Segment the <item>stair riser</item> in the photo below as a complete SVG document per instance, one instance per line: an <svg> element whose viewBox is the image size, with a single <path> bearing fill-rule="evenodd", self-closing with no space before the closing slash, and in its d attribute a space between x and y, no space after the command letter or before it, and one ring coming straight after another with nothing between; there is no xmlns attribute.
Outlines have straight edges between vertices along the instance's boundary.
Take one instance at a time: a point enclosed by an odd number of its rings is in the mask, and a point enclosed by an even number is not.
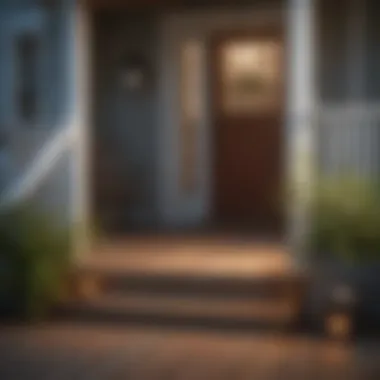
<svg viewBox="0 0 380 380"><path fill-rule="evenodd" d="M305 285L300 282L289 280L258 281L225 279L199 278L173 278L147 277L139 276L135 277L131 276L124 276L120 277L114 276L102 276L100 282L100 286L104 292L108 292L122 294L129 291L157 294L176 294L204 296L209 296L226 298L241 297L275 299L285 297L294 297L302 291Z"/></svg>
<svg viewBox="0 0 380 380"><path fill-rule="evenodd" d="M298 321L297 315L291 318L272 320L254 317L250 318L234 318L215 315L212 316L208 315L188 316L178 315L171 313L164 314L160 313L150 313L140 312L139 310L119 311L104 309L72 308L57 308L55 311L55 316L61 319L100 323L119 324L123 325L132 323L154 325L166 325L172 327L179 326L194 327L199 326L216 328L221 327L251 328L270 329L293 327Z"/></svg>

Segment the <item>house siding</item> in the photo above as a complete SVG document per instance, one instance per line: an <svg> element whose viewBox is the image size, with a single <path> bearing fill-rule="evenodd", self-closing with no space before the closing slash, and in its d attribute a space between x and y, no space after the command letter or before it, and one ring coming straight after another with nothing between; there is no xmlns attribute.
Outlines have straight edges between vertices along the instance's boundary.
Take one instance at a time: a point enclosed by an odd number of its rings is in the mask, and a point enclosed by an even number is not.
<svg viewBox="0 0 380 380"><path fill-rule="evenodd" d="M319 41L318 48L319 66L318 79L320 103L317 109L318 165L321 175L340 175L378 177L380 168L380 112L376 109L380 94L380 75L378 71L380 60L380 47L378 43L380 30L377 21L380 9L379 4L374 0L367 0L359 3L364 15L350 14L350 3L342 0L331 1L321 0L319 18ZM355 46L357 40L356 31L352 29L352 22L361 23L363 42L363 46ZM359 57L352 57L352 51L364 53Z"/></svg>
<svg viewBox="0 0 380 380"><path fill-rule="evenodd" d="M72 215L70 206L72 203L72 191L71 187L72 177L72 158L69 152L62 155L55 165L54 170L52 171L42 180L29 201L32 205L51 218L51 222L62 228L67 228L71 223Z"/></svg>
<svg viewBox="0 0 380 380"><path fill-rule="evenodd" d="M156 195L157 169L157 112L158 100L157 81L158 71L157 48L159 43L158 30L158 15L148 14L132 14L127 11L119 12L101 12L94 17L94 43L95 65L94 73L95 87L95 101L92 133L95 144L99 144L110 157L115 161L121 172L120 177L114 180L126 180L131 192L131 199L124 204L121 212L125 221L133 223L153 223L157 217L157 199ZM138 54L145 58L150 70L148 86L140 93L126 90L121 84L120 72L123 59L126 54ZM101 158L94 158L95 165L102 165Z"/></svg>
<svg viewBox="0 0 380 380"><path fill-rule="evenodd" d="M173 14L166 17L145 13L132 14L122 11L99 14L94 20L95 41L94 62L95 75L93 132L118 143L114 149L126 171L131 170L134 184L140 196L134 206L125 209L126 216L133 221L154 222L160 213L175 222L181 219L201 220L207 212L209 198L207 173L207 149L205 141L200 141L202 154L198 168L201 188L197 199L184 200L178 192L178 169L175 162L179 150L176 132L178 120L174 107L177 103L178 82L178 50L181 43L194 38L202 47L206 46L210 34L219 28L251 25L257 12L251 9L250 13L237 8L234 12L212 11ZM348 54L349 40L346 1L320 0L318 57L319 61L318 79L321 111L319 115L319 149L318 164L323 172L334 174L347 170L366 172L372 175L379 172L380 132L378 117L359 114L353 119L343 108L350 108ZM13 163L0 166L19 175L25 171L56 129L70 127L75 121L77 95L75 91L73 42L75 34L72 18L76 11L73 0L63 0L60 8L48 14L43 29L45 56L45 71L42 85L46 107L46 116L39 126L18 128L10 133L9 150ZM365 69L365 100L376 101L380 95L380 47L378 41L380 30L377 22L380 5L374 0L367 0L367 29ZM9 102L6 54L7 26L13 16L37 7L37 0L2 0L0 12L0 126L8 125L7 113ZM121 54L138 48L151 64L153 83L143 94L129 94L122 89L118 75ZM52 184L40 194L52 193L49 209L55 210L53 199L57 201L58 216L62 211L62 205L71 206L72 186L63 187L62 194ZM61 164L57 164L48 182L61 183L61 177L72 183L70 163L66 162L63 170ZM283 19L284 3L276 1L275 12L268 15L274 22ZM342 114L329 119L323 109L337 105L342 108ZM163 132L172 134L171 153L161 145ZM206 129L209 117L206 109L201 125ZM163 160L163 167L158 168L157 160ZM164 195L156 187L163 184ZM36 194L36 199L50 198ZM3 178L13 175L3 173ZM201 138L207 139L206 132ZM159 148L164 157L160 157Z"/></svg>
<svg viewBox="0 0 380 380"><path fill-rule="evenodd" d="M317 76L318 80L319 95L323 103L335 103L345 101L348 93L348 80L347 76L348 70L347 58L348 54L347 31L347 6L345 6L346 0L336 0L332 1L324 0L319 0L319 8L317 32L317 53L316 57L318 62L317 66L319 71Z"/></svg>
<svg viewBox="0 0 380 380"><path fill-rule="evenodd" d="M380 26L379 22L380 10L380 3L375 0L367 0L367 44L366 46L368 54L368 58L366 64L366 93L369 100L380 102L380 69L379 71L380 63Z"/></svg>
<svg viewBox="0 0 380 380"><path fill-rule="evenodd" d="M42 8L38 0L3 0L0 6L0 83L0 127L6 131L6 143L2 149L0 160L0 174L2 189L7 191L30 170L35 160L59 130L72 127L74 120L73 94L72 65L73 55L72 44L74 33L72 20L75 13L74 1L70 0L62 0L55 10ZM14 36L28 30L36 30L40 39L42 56L40 70L40 76L38 97L41 101L42 106L38 121L35 125L18 124L15 118L14 106L10 103L13 99L15 88L12 75L13 64L12 60ZM73 166L68 158L73 154L68 150L54 165L47 176L43 178L32 194L28 194L27 200L43 210L60 224L68 224L70 218L72 199L72 170ZM28 27L31 14L41 16L42 22Z"/></svg>

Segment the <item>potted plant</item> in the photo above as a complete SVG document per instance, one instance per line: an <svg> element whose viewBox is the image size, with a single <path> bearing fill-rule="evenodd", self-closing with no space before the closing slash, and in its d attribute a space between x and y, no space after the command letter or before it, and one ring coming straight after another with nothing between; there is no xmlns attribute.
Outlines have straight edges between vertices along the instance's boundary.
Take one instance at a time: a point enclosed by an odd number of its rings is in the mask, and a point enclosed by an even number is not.
<svg viewBox="0 0 380 380"><path fill-rule="evenodd" d="M368 179L344 177L321 180L315 192L313 207L313 220L311 236L313 291L314 313L319 316L322 311L325 327L329 333L341 337L353 334L354 326L358 326L358 321L365 317L367 325L370 317L374 320L380 315L376 301L376 292L380 287L380 189L377 183Z"/></svg>
<svg viewBox="0 0 380 380"><path fill-rule="evenodd" d="M3 275L0 285L0 304L3 312L7 312L10 316L31 320L43 318L51 306L60 296L69 267L69 236L67 232L57 226L48 218L29 207L24 206L4 213L0 218L0 267Z"/></svg>

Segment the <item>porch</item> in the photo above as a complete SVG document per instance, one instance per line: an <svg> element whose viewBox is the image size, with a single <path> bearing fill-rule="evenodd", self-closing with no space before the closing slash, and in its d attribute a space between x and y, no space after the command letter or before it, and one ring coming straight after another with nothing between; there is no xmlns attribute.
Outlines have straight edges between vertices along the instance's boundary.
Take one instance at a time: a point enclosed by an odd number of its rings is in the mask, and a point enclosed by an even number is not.
<svg viewBox="0 0 380 380"><path fill-rule="evenodd" d="M379 137L379 118L377 107L380 86L374 69L377 55L372 43L377 32L372 17L377 8L374 2L359 3L352 0L347 7L345 3L280 1L224 6L187 7L183 5L165 5L148 8L142 6L95 2L86 9L91 17L91 37L94 55L92 79L95 84L93 123L88 131L96 148L90 156L94 182L87 188L90 200L89 214L96 222L114 224L121 234L136 230L206 228L214 224L221 182L218 178L220 155L214 133L216 114L210 74L210 48L215 35L241 31L252 34L251 42L255 43L254 31L272 29L281 31L284 41L283 49L286 63L282 68L285 83L283 108L279 114L279 136L272 134L271 146L262 141L271 153L266 155L250 155L250 162L265 162L266 173L262 172L249 193L252 199L244 198L244 187L248 177L240 185L238 176L234 176L235 188L228 196L240 200L243 208L265 201L257 188L281 199L287 186L299 189L280 206L284 219L276 240L301 241L307 234L308 204L313 187L320 176L343 174L374 177L378 175ZM141 57L150 82L142 95L122 88L122 59L130 53ZM101 173L102 155L109 157L113 173L118 179L116 188L107 195L98 190L97 180L103 185L109 181ZM234 171L238 165L238 147L248 157L241 143L223 149L236 155ZM265 218L256 206L253 219L262 223ZM269 175L276 191L264 187ZM140 47L133 40L138 34L143 42ZM252 233L260 229L251 221ZM224 178L234 177L224 169ZM101 141L104 149L98 149L97 141ZM258 152L258 145L252 144L252 150ZM256 121L251 128L260 130ZM250 171L257 170L252 163ZM263 137L255 134L256 141ZM111 143L106 147L107 137ZM270 163L276 162L274 170ZM112 201L102 203L107 198Z"/></svg>
<svg viewBox="0 0 380 380"><path fill-rule="evenodd" d="M126 191L115 189L121 196L120 204L113 195L105 196L112 201L102 205L105 213L116 219L121 216L121 232L128 238L119 245L113 236L102 245L96 245L84 262L83 271L99 277L98 298L96 280L88 286L96 295L80 306L74 303L73 310L121 318L179 318L214 321L255 322L279 325L293 323L301 314L308 280L298 266L308 261L305 248L310 226L310 202L315 183L320 177L341 174L374 177L379 174L380 116L376 109L380 88L373 64L378 59L371 47L376 30L372 16L377 10L374 2L320 2L292 0L288 1L261 2L223 7L160 7L136 10L122 5L105 5L101 2L82 10L88 17L92 10L93 78L95 85L93 124L87 132L94 135L93 179L102 185L113 182L122 187L123 177L117 174L129 170L131 174L124 189L135 187L128 206L122 202ZM213 74L222 72L222 55L214 55L215 39L221 42L226 34L228 42L245 48L269 42L280 47L286 64L277 66L285 88L275 87L283 102L269 107L270 120L255 116L247 122L247 114L235 120L233 133L224 136L224 144L235 138L242 123L261 133L244 135L235 146L223 145L224 155L217 156L220 140L214 130L226 128L232 117L223 107L224 77L215 83ZM220 188L215 183L225 185L227 178L235 178L237 185L228 184L230 204L241 200L239 212L253 204L253 220L259 224L251 223L250 240L228 239L228 233L205 238L180 236L184 230L212 228ZM282 207L283 224L272 242L261 244L254 237L260 236L265 219L274 210L260 208L269 193L272 202L288 185L293 191ZM101 153L109 157L95 142L111 140L108 152L112 151L114 166L132 163L133 168L120 167L108 179L95 169ZM129 234L137 225L137 230L162 229L180 231L176 238L134 238ZM94 195L91 215L105 221L93 184L86 190ZM250 189L245 185L253 178L240 176L242 166L248 167L248 173L259 173ZM228 165L222 182L214 163L218 159ZM149 84L140 93L133 88L143 75ZM275 174L267 183L267 174ZM264 153L255 156L250 151Z"/></svg>
<svg viewBox="0 0 380 380"><path fill-rule="evenodd" d="M36 57L50 75L64 73L51 91L56 96L44 103L47 75L35 101L46 106L42 115L36 107L35 125L52 124L51 128L26 128L16 110L23 109L16 96L6 96L8 89L15 95L16 87L11 54L7 54L1 72L5 85L2 89L1 124L5 126L8 142L4 165L11 176L2 175L4 188L3 205L10 205L28 199L35 201L64 222L87 226L75 237L79 252L89 251L82 244L88 245L91 227L98 224L99 213L95 181L117 185L120 199L102 209L111 214L120 214L128 220L126 232L132 227L161 226L180 228L207 226L215 208L215 171L212 164L215 157L215 140L210 138L214 118L209 79L209 46L213 35L230 31L257 31L264 27L282 31L284 56L284 101L278 124L281 136L275 149L277 158L268 153L265 162L278 162L272 186L279 194L283 184L297 190L287 199L283 208L284 220L281 237L294 247L303 245L309 224L308 207L313 186L319 175L347 173L374 177L378 175L379 155L379 117L377 109L380 85L377 71L379 54L376 43L378 6L375 0L342 2L314 1L260 1L231 5L210 3L192 7L172 2L148 7L143 4L96 0L80 4L65 2L15 10L2 25L3 34L2 49L7 53L11 46L3 41L15 41L18 34L28 32L41 42L41 56ZM142 96L120 89L122 58L132 50L143 57L153 80ZM108 158L115 154L118 164L107 166L113 170L121 163L126 174L112 181L96 174L98 132L113 129L121 133L105 154ZM261 194L253 192L251 204L260 204ZM231 199L244 198L238 185ZM265 191L259 176L253 188ZM245 142L244 153L249 153L248 138ZM250 204L248 195L240 205ZM140 36L142 43L135 43L135 35ZM235 152L244 145L235 143ZM125 178L127 190L121 185ZM129 205L123 203L127 194ZM7 164L11 158L14 168ZM193 65L183 64L190 59Z"/></svg>
<svg viewBox="0 0 380 380"><path fill-rule="evenodd" d="M4 24L10 41L16 40L20 28L46 38L46 56L65 57L49 63L49 75L63 72L51 112L66 116L54 130L25 129L25 123L15 132L12 124L18 122L17 105L2 102L2 122L11 127L10 154L17 164L16 174L7 185L3 202L5 206L29 199L41 204L63 224L84 225L73 237L81 273L89 272L102 283L120 290L127 279L127 294L132 284L140 297L127 295L127 314L142 309L150 315L168 308L175 314L213 314L252 320L255 314L265 320L280 316L280 322L291 319L299 312L299 291L304 285L298 264L307 261L305 246L311 222L309 210L313 187L319 176L343 173L374 177L379 175L380 116L377 107L380 91L378 71L379 57L376 41L379 10L377 1L329 1L325 0L255 1L242 4L190 6L170 4L152 7L97 0L84 3L66 1L41 9L44 16L33 19L37 26ZM268 29L276 31L286 63L279 71L285 85L283 97L268 114L272 119L261 124L256 114L249 132L263 131L261 135L242 135L231 151L240 157L239 166L248 168L239 178L239 187L228 182L228 200L239 201L239 214L248 205L255 204L250 210L260 223L271 213L269 206L261 213L260 206L281 192L281 180L294 190L284 203L282 230L273 241L262 245L253 237L262 235L252 228L247 242L220 234L215 237L184 237L155 239L126 237L119 246L112 235L106 242L92 241L92 226L109 218L97 209L96 182L116 187L117 192L107 196L113 203L102 208L107 214L127 216L127 223L122 223L122 232L159 227L182 232L189 228L207 227L215 208L215 193L222 188L212 185L216 173L212 164L217 143L210 136L216 120L214 109L220 106L210 84L210 48L213 36L240 33L249 35L248 43L255 45ZM129 175L104 177L95 171L102 149L96 144L112 130L117 132L105 153L107 160L116 155L114 162L104 162L106 175L122 166ZM134 87L142 77L125 75L125 67L130 70L131 62L139 68L147 68L149 86L141 93L125 91L124 80ZM158 297L156 289L165 286L172 292L178 289L182 300L186 289L192 288L190 308L166 293ZM236 168L230 154L217 156L227 160L227 175L218 178L232 179ZM7 61L1 78L11 78L12 93L16 93L16 79L11 74L12 61ZM222 308L225 289L236 289L229 299L230 307ZM246 176L253 167L259 175L246 187ZM266 172L274 173L270 180L270 193L264 185ZM222 113L217 115L220 127L229 117ZM213 297L204 299L205 282ZM229 143L233 133L225 135L223 141ZM89 289L97 289L96 281L90 281ZM233 42L247 43L246 35ZM264 166L275 161L273 172ZM225 90L221 76L217 89ZM250 156L251 151L262 152L261 156ZM7 53L10 44L1 44ZM128 205L123 202L132 193ZM269 128L275 133L264 135ZM232 125L239 127L243 119ZM255 149L250 148L257 137Z"/></svg>

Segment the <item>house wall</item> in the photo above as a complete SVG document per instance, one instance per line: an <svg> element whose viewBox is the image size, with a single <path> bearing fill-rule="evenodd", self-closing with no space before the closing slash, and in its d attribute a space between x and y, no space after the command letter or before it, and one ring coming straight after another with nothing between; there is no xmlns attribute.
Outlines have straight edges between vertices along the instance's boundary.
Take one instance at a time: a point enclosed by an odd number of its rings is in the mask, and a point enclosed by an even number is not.
<svg viewBox="0 0 380 380"><path fill-rule="evenodd" d="M0 114L2 130L6 139L6 148L13 161L13 170L17 176L24 171L25 167L30 161L48 136L52 126L52 120L48 120L52 117L51 98L48 93L59 83L52 79L58 75L50 76L52 67L51 63L51 48L58 42L54 40L50 45L48 27L49 17L37 3L33 4L31 0L22 2L20 0L15 4L3 5L3 13L1 47L3 52L1 60L1 110ZM18 63L15 50L18 36L26 33L32 33L38 36L40 45L39 64L39 85L37 94L39 105L38 119L35 125L27 125L21 121L16 105L18 79L16 70Z"/></svg>
<svg viewBox="0 0 380 380"><path fill-rule="evenodd" d="M30 171L38 158L59 131L72 128L75 121L75 113L73 91L73 45L75 9L71 0L62 0L54 11L41 8L39 0L3 0L0 7L0 128L5 137L5 142L1 149L0 176L3 190L10 191ZM32 125L21 122L15 106L16 86L17 75L14 71L16 62L14 54L16 38L20 34L33 32L38 36L40 45L39 68L39 85L37 95L40 106L37 122ZM72 214L72 175L73 171L72 152L68 150L53 166L46 177L42 178L31 194L27 194L30 201L52 216L54 220L65 225L69 222ZM52 163L44 162L48 166Z"/></svg>
<svg viewBox="0 0 380 380"><path fill-rule="evenodd" d="M203 66L202 77L207 87L205 75L207 66L205 50L209 36L219 28L249 26L261 20L275 22L284 20L282 1L269 11L260 11L260 7L235 10L202 11L196 10L157 16L139 13L132 16L119 11L96 20L96 46L95 53L97 84L95 91L95 112L94 125L95 131L113 135L118 144L118 153L126 168L131 167L142 196L134 208L129 210L131 219L149 221L154 220L160 216L164 223L175 224L199 222L206 218L209 209L210 191L209 180L210 176L208 159L212 146L207 134L210 118L207 109L207 96L203 98L204 102L198 138L198 158L195 162L199 188L190 196L182 194L178 186L180 174L178 164L180 145L178 130L180 123L178 111L179 49L183 41L195 41L201 49ZM8 112L10 98L7 85L10 67L6 52L9 39L7 26L12 25L10 14L21 14L29 7L22 7L20 0L17 7L4 8L5 1L1 3L0 21L0 73L1 77L0 96L0 124L11 128L9 149L15 165L15 172L22 173L28 166L36 154L57 128L69 128L75 111L75 100L73 80L73 56L72 43L75 38L72 19L74 8L59 9L57 13L49 14L42 28L45 50L45 68L42 82L46 109L41 125L30 128L13 124ZM348 90L349 86L348 50L350 43L348 39L347 12L341 9L349 9L338 1L321 0L319 47L319 80L322 105L349 104ZM371 123L375 129L352 129L349 141L342 139L342 133L331 127L323 136L320 154L320 165L326 170L338 170L344 166L354 166L363 150L369 152L361 161L363 167L370 165L372 172L379 169L373 162L380 149L377 142L380 138L376 123ZM152 64L153 74L157 81L143 94L136 96L123 92L117 77L120 54L129 49L140 49ZM377 100L380 95L380 75L378 71L380 60L380 49L377 43L379 31L377 20L380 5L374 0L367 0L368 30L366 68L366 94L370 100ZM69 199L71 186L62 186L62 194L54 192L58 210L62 205L61 199ZM63 179L70 171L70 161L65 161L66 169L59 170ZM349 146L354 141L361 151L354 153ZM207 88L203 86L200 96L207 93ZM56 176L53 182L60 182ZM356 126L362 125L358 120Z"/></svg>
<svg viewBox="0 0 380 380"><path fill-rule="evenodd" d="M138 13L131 16L119 11L99 16L96 25L96 72L97 82L94 124L97 132L113 137L120 144L115 146L125 167L135 167L140 174L138 179L143 198L129 214L137 220L151 220L158 218L161 222L173 226L206 223L210 212L212 195L211 182L212 174L211 170L212 142L209 137L211 117L209 110L209 90L207 82L207 45L211 35L219 30L245 28L262 23L285 23L286 3L282 1L272 1L244 7L206 9L189 9L178 12L169 12L156 16ZM319 144L317 165L325 172L333 174L342 171L366 170L372 173L378 170L374 158L380 150L376 143L379 132L367 119L368 128L359 128L363 122L357 114L354 118L345 111L352 109L352 75L355 71L350 33L350 8L345 0L318 0L318 24L316 44L318 99L320 103L315 105L320 121L318 132ZM200 84L198 96L202 104L195 136L195 157L194 166L196 187L189 193L181 189L181 142L180 65L180 50L188 42L198 47L201 63ZM135 36L139 36L139 50L147 54L152 64L157 82L142 97L123 92L117 77L119 60L124 51L135 48L136 40ZM376 83L378 51L376 43L377 24L375 15L376 1L368 0L368 41L367 58L363 61L371 70L365 70L368 97L374 99L379 88ZM340 106L341 111L332 114L324 112L325 107L332 109Z"/></svg>
<svg viewBox="0 0 380 380"><path fill-rule="evenodd" d="M348 64L347 60L348 54L348 43L347 39L348 33L348 26L347 3L345 7L343 0L330 1L326 0L319 0L317 20L317 36L316 40L317 46L316 50L317 68L317 84L320 98L323 103L337 103L346 101L348 90Z"/></svg>
<svg viewBox="0 0 380 380"><path fill-rule="evenodd" d="M71 194L72 194L71 186L72 176L72 158L69 152L67 152L61 156L55 165L54 169L40 182L33 195L28 202L45 214L50 216L50 221L59 227L66 228L71 225L72 219L72 214L70 204L72 200Z"/></svg>
<svg viewBox="0 0 380 380"><path fill-rule="evenodd" d="M157 115L158 95L157 85L158 67L157 53L159 42L158 15L142 13L132 14L126 10L121 11L101 12L95 15L93 24L94 36L94 62L95 100L92 130L93 139L95 145L99 144L105 155L110 156L114 165L118 166L120 177L114 180L121 181L126 180L128 186L131 191L131 198L125 204L115 205L123 208L122 213L125 221L133 223L153 223L157 217L156 185L157 181L157 147L158 119ZM143 56L149 66L151 82L140 92L127 91L122 85L120 75L123 58L129 54L137 54ZM95 165L99 165L108 157L93 157Z"/></svg>
<svg viewBox="0 0 380 380"><path fill-rule="evenodd" d="M375 0L367 0L367 33L368 37L366 47L368 54L365 70L367 74L366 79L366 93L368 98L372 101L380 101L380 46L379 42L380 40L380 26L379 22L380 10L380 3Z"/></svg>
<svg viewBox="0 0 380 380"><path fill-rule="evenodd" d="M320 92L320 102L318 110L318 166L321 170L322 175L348 175L378 177L380 169L380 115L378 104L380 97L380 76L378 68L380 61L380 45L378 44L380 29L377 19L380 11L379 3L374 0L358 1L352 0L348 1L338 0L334 2L326 0L320 0L319 24L318 59L319 64L318 81Z"/></svg>
<svg viewBox="0 0 380 380"><path fill-rule="evenodd" d="M359 99L360 95L353 99L356 95L351 92L352 83L356 80L353 77L357 71L362 70L364 79L363 84L364 99L375 101L380 99L380 74L378 69L380 61L380 48L378 43L380 35L380 27L378 21L380 10L380 3L375 0L365 0L357 2L359 8L355 8L355 0L337 0L333 2L328 0L317 0L319 13L318 18L318 43L317 56L319 64L318 82L322 101L331 103L346 102ZM363 40L363 46L357 46L358 30L354 28L362 30L363 35L358 37ZM362 61L363 67L351 67L352 64L357 65ZM357 50L360 56L354 57Z"/></svg>

